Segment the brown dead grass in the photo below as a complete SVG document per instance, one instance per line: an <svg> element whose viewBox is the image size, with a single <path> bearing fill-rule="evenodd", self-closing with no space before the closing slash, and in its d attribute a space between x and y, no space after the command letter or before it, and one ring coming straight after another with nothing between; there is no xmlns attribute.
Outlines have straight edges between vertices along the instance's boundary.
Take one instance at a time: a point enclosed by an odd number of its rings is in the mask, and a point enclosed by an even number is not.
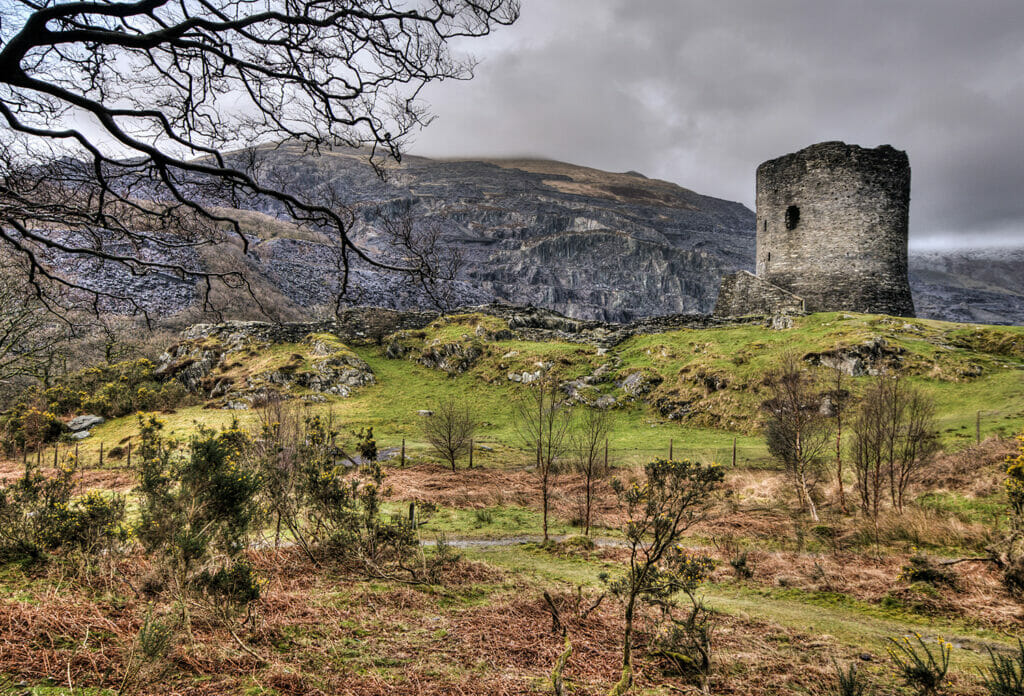
<svg viewBox="0 0 1024 696"><path fill-rule="evenodd" d="M551 633L551 620L539 589L479 563L459 564L443 588L423 589L395 583L368 583L314 567L294 552L277 554L267 551L253 557L270 581L255 617L239 634L266 661L263 665L237 649L224 629L205 621L201 610L196 613L193 645L182 639L165 665L147 671L133 693L201 696L234 693L258 684L285 694L410 694L430 696L445 694L520 694L544 691L543 683L562 647L560 636ZM0 599L0 660L5 672L29 683L42 682L117 689L146 606L142 601L63 582L53 576L35 579L19 596ZM716 693L751 695L814 685L841 650L829 637L802 635L773 624L723 616L716 634L720 667L715 679ZM554 595L575 649L565 673L576 694L603 694L619 675L619 606L609 599L585 618L574 608L574 594L566 591ZM636 655L638 692L670 684L672 693L686 685L639 649ZM121 571L127 580L145 572L144 563L125 564Z"/></svg>
<svg viewBox="0 0 1024 696"><path fill-rule="evenodd" d="M519 469L462 469L455 472L438 465L420 464L404 468L389 469L386 480L391 500L427 502L446 507L476 509L505 505L539 508L541 504L541 493L538 479L532 472ZM578 502L584 489L583 479L575 474L565 474L557 477L551 502L554 515L565 520L571 520L578 514ZM609 485L603 481L597 486L593 509L596 521L605 524L615 524L620 514L615 496Z"/></svg>
<svg viewBox="0 0 1024 696"><path fill-rule="evenodd" d="M130 491L135 485L136 481L134 473L127 469L106 468L102 469L93 468L81 470L75 476L75 494L81 494L90 490L108 490L123 493ZM6 486L24 475L24 466L22 462L11 460L0 460L0 486ZM50 466L42 466L39 472L47 476L54 476L55 470Z"/></svg>
<svg viewBox="0 0 1024 696"><path fill-rule="evenodd" d="M1016 452L1018 443L1012 438L989 438L976 445L972 445L958 452L944 453L938 456L933 464L926 470L918 483L917 488L921 490L940 490L955 491L964 495L979 497L992 495L1000 490L1005 474L1007 457Z"/></svg>

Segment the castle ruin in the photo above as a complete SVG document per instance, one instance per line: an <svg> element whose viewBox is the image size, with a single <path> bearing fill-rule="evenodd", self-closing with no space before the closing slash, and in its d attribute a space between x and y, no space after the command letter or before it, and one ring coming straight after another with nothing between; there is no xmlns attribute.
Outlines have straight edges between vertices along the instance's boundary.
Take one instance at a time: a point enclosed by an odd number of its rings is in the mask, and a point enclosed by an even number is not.
<svg viewBox="0 0 1024 696"><path fill-rule="evenodd" d="M714 314L721 316L829 311L846 311L915 316L907 273L910 170L907 154L886 145L871 149L838 142L824 142L761 164L756 171L756 275L743 271L723 278Z"/></svg>

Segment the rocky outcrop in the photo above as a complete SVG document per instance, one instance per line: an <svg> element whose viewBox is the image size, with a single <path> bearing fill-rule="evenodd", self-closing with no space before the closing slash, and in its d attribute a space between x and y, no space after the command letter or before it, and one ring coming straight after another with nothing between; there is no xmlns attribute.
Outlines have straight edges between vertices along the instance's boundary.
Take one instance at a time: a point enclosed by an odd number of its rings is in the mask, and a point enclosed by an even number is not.
<svg viewBox="0 0 1024 696"><path fill-rule="evenodd" d="M838 347L834 350L804 355L804 360L813 365L820 365L838 370L850 376L878 375L899 367L904 351L901 347L891 345L882 338L875 338L861 344L847 347Z"/></svg>
<svg viewBox="0 0 1024 696"><path fill-rule="evenodd" d="M370 366L347 347L339 334L355 332L354 326L347 327L348 331L333 331L331 323L297 324L277 324L258 322L228 322L216 325L206 324L193 326L183 332L181 341L160 355L155 373L160 378L178 380L190 391L218 401L225 408L246 408L279 396L331 394L347 398L354 389L375 383L375 377Z"/></svg>

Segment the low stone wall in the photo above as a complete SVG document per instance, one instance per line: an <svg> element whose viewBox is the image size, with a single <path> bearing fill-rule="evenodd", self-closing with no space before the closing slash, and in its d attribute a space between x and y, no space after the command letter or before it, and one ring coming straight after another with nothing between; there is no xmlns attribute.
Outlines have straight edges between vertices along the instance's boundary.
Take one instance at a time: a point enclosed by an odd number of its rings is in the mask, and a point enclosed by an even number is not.
<svg viewBox="0 0 1024 696"><path fill-rule="evenodd" d="M796 314L803 313L805 309L803 300L795 294L768 282L746 271L739 272L723 277L714 313L715 317L735 317L755 315L772 316L782 314Z"/></svg>

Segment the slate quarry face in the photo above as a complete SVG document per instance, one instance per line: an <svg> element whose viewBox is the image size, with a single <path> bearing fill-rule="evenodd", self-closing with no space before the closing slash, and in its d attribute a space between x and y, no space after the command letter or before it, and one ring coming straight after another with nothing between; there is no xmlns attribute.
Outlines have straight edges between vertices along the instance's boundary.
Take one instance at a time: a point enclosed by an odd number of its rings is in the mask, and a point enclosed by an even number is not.
<svg viewBox="0 0 1024 696"><path fill-rule="evenodd" d="M756 276L804 299L807 311L850 311L914 317L914 308L908 278L908 217L910 186L910 166L906 153L885 145L873 149L827 141L764 163L758 167L756 189L757 227Z"/></svg>

